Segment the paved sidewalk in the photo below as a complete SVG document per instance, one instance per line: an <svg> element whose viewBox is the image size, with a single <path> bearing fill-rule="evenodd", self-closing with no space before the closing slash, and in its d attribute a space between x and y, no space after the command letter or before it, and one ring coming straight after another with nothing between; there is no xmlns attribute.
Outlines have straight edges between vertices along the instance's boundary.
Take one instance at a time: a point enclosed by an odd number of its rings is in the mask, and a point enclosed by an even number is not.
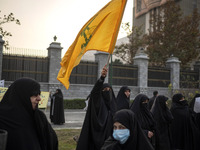
<svg viewBox="0 0 200 150"><path fill-rule="evenodd" d="M65 124L61 125L56 125L52 123L51 124L53 128L58 130L59 129L80 129L82 127L86 112L85 110L81 109L65 109ZM43 110L46 115L46 116L50 123L50 117L49 119L50 114L49 116L50 112L49 109L45 109L47 110Z"/></svg>

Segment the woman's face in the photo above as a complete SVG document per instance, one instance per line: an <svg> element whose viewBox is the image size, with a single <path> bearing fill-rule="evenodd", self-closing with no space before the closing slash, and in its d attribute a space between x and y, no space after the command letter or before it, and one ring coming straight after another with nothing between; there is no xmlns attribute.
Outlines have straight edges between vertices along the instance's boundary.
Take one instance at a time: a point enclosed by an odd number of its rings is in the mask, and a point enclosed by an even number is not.
<svg viewBox="0 0 200 150"><path fill-rule="evenodd" d="M130 90L126 90L125 93L126 96L129 97L130 97Z"/></svg>
<svg viewBox="0 0 200 150"><path fill-rule="evenodd" d="M110 87L106 87L101 91L110 91Z"/></svg>
<svg viewBox="0 0 200 150"><path fill-rule="evenodd" d="M182 101L186 100L185 99L185 97L183 97L179 100Z"/></svg>
<svg viewBox="0 0 200 150"><path fill-rule="evenodd" d="M38 105L41 100L39 93L37 96L31 96L30 98L32 105L33 110L35 110L36 109Z"/></svg>
<svg viewBox="0 0 200 150"><path fill-rule="evenodd" d="M113 129L116 130L123 129L127 129L125 126L118 122L115 122L113 126Z"/></svg>
<svg viewBox="0 0 200 150"><path fill-rule="evenodd" d="M141 103L144 103L142 104L148 103L148 99L147 99Z"/></svg>

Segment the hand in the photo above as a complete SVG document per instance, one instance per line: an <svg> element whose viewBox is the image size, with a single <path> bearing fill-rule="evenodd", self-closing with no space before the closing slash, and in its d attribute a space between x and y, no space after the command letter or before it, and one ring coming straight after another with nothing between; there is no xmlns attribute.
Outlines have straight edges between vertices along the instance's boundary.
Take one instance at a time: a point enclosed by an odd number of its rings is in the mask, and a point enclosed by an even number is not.
<svg viewBox="0 0 200 150"><path fill-rule="evenodd" d="M105 65L102 70L101 75L101 76L106 77L107 76L108 68L107 70L107 65Z"/></svg>
<svg viewBox="0 0 200 150"><path fill-rule="evenodd" d="M153 134L154 136L153 132L149 131L148 132L148 137L151 138L152 138Z"/></svg>

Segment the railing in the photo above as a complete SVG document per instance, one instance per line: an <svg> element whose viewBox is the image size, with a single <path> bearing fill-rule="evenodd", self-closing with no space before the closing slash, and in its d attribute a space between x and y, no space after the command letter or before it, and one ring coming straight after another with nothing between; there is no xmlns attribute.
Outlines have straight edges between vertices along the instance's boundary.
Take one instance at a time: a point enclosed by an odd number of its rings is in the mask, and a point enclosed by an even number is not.
<svg viewBox="0 0 200 150"><path fill-rule="evenodd" d="M6 55L23 56L38 57L48 57L48 51L46 50L41 50L31 49L21 48L9 47L9 49L5 49L4 47L3 52L3 54Z"/></svg>
<svg viewBox="0 0 200 150"><path fill-rule="evenodd" d="M148 86L151 87L168 87L168 86L170 83L170 69L165 68L161 68L149 67L148 70Z"/></svg>
<svg viewBox="0 0 200 150"><path fill-rule="evenodd" d="M109 82L113 84L111 85L124 85L133 86L137 86L138 78L138 68L137 66L129 65L113 65L111 66L111 65L109 66L110 70Z"/></svg>

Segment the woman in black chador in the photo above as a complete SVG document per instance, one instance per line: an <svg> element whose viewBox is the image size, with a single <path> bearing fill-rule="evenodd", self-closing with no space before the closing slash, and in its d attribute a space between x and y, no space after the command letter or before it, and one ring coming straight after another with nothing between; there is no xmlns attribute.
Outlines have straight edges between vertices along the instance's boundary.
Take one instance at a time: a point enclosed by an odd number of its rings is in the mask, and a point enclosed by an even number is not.
<svg viewBox="0 0 200 150"><path fill-rule="evenodd" d="M41 99L40 96L40 84L32 79L26 78L22 78L13 82L8 89L5 94L0 104L0 129L4 129L8 132L7 145L6 150L58 150L58 142L56 134L49 123L44 113L38 109L38 104Z"/></svg>
<svg viewBox="0 0 200 150"><path fill-rule="evenodd" d="M59 89L57 89L55 94L53 94L53 96L51 98L50 114L51 123L52 121L55 124L61 124L65 123L64 107L63 104L63 95L61 90Z"/></svg>
<svg viewBox="0 0 200 150"><path fill-rule="evenodd" d="M125 109L129 109L130 105L130 91L131 91L129 87L127 86L122 86L120 89L119 93L118 91L117 100L117 108L118 110Z"/></svg>
<svg viewBox="0 0 200 150"><path fill-rule="evenodd" d="M169 126L172 121L173 117L169 109L166 104L168 98L163 95L159 95L155 100L153 105L151 109L151 111L156 122L157 131L157 135L159 140L158 140L159 142L158 147L159 145L159 150L170 150L171 146L170 136L169 127Z"/></svg>
<svg viewBox="0 0 200 150"><path fill-rule="evenodd" d="M91 92L89 103L84 122L82 128L81 132L77 145L76 150L100 150L104 142L108 137L111 134L113 125L112 118L116 110L116 101L113 90L109 84L104 84L104 80L107 74L107 69L105 65L102 71L100 79L98 80L97 81Z"/></svg>
<svg viewBox="0 0 200 150"><path fill-rule="evenodd" d="M186 101L184 97L182 94L178 93L179 94L175 94L172 99L172 105L170 110L174 118L172 121L172 124L170 125L170 129L172 137L172 150L180 149L181 150L198 150L200 149L199 145L199 141L200 137L199 136L199 132L197 128L194 123L191 111L189 109L187 99Z"/></svg>
<svg viewBox="0 0 200 150"><path fill-rule="evenodd" d="M138 121L141 126L141 127L145 133L145 134L148 138L154 147L156 147L157 143L155 142L157 141L156 134L156 124L154 119L151 113L147 107L147 104L149 99L146 95L142 94L138 94L135 98L130 108L135 114L136 117Z"/></svg>
<svg viewBox="0 0 200 150"><path fill-rule="evenodd" d="M112 132L110 137L106 140L101 150L154 150L152 146L142 130L134 114L131 110L126 109L122 109L122 110L117 111L113 118L114 122L113 127L113 132Z"/></svg>

